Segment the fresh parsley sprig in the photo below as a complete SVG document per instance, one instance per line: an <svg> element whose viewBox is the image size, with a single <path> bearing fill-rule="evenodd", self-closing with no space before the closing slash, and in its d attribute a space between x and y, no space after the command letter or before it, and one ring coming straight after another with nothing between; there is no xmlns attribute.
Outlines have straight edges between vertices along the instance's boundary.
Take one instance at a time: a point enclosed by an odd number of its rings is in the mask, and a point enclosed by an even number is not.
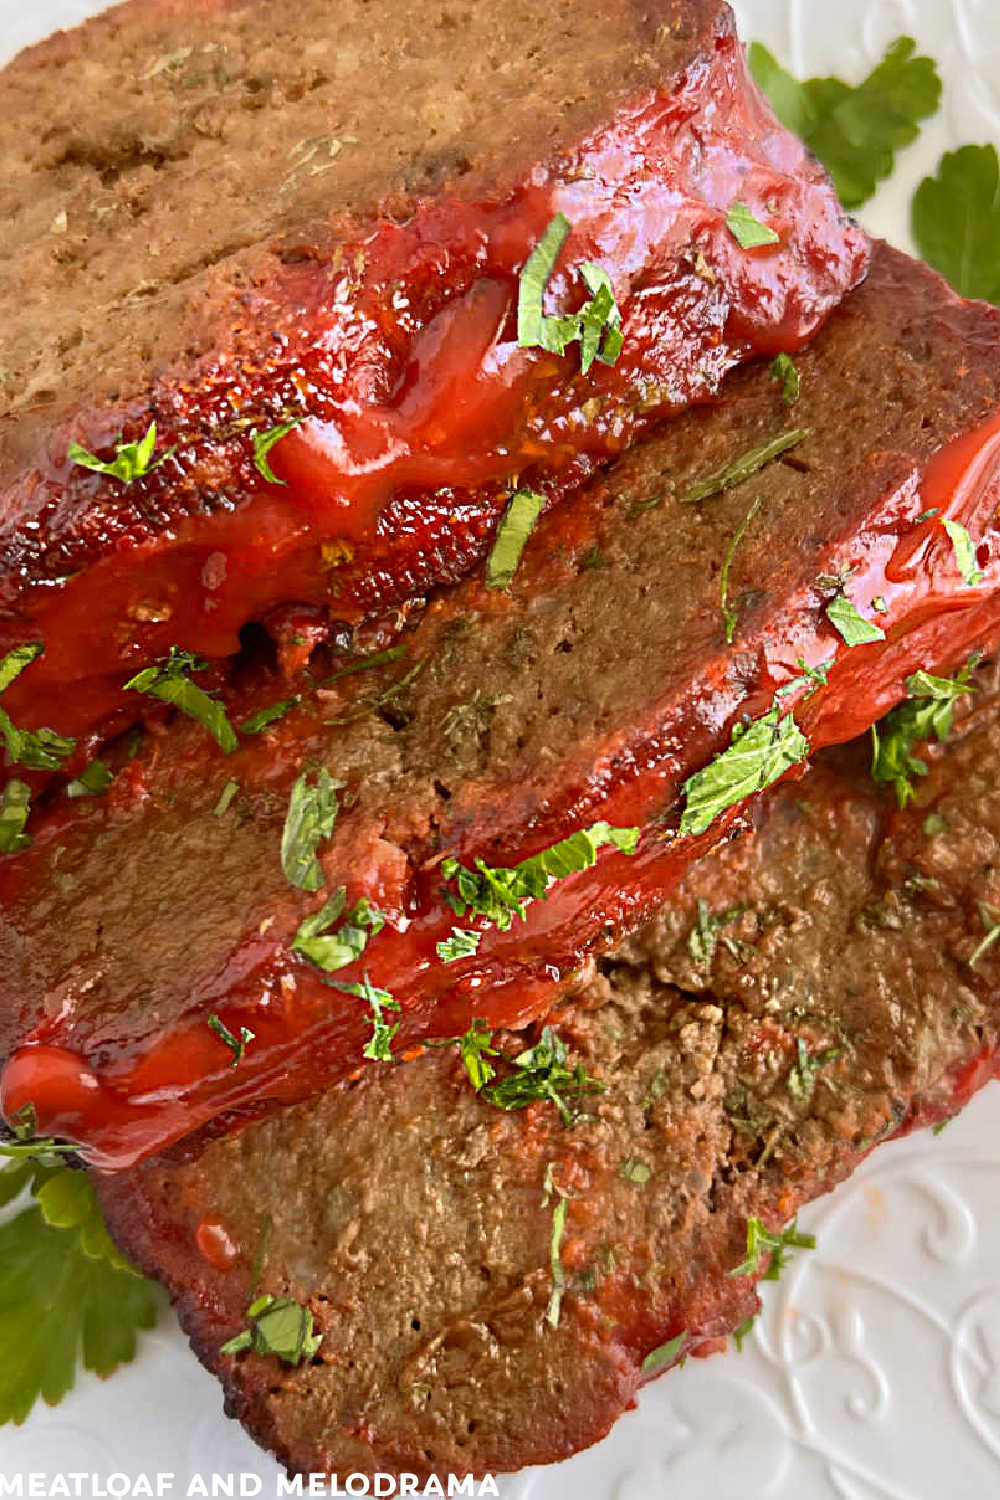
<svg viewBox="0 0 1000 1500"><path fill-rule="evenodd" d="M759 1275L762 1260L765 1254L770 1254L770 1261L762 1280L777 1281L781 1272L788 1263L788 1253L792 1248L814 1249L817 1242L814 1235L798 1231L796 1221L778 1233L770 1232L758 1217L750 1217L747 1222L747 1248L745 1261L726 1274L731 1278Z"/></svg>
<svg viewBox="0 0 1000 1500"><path fill-rule="evenodd" d="M394 1061L391 1049L391 1042L400 1029L400 1023L389 1024L385 1015L386 1010L401 1011L402 1007L389 992L373 985L366 973L360 983L349 983L327 979L323 982L342 992L364 1000L368 1004L369 1013L366 1019L372 1028L372 1036L363 1049L363 1056L369 1060L390 1063Z"/></svg>
<svg viewBox="0 0 1000 1500"><path fill-rule="evenodd" d="M808 758L811 747L790 713L782 718L779 707L775 706L762 718L748 725L735 727L731 746L718 754L709 765L689 778L683 788L685 803L679 830L682 837L702 834L722 812L770 786L790 769Z"/></svg>
<svg viewBox="0 0 1000 1500"><path fill-rule="evenodd" d="M943 275L963 297L983 299L1000 307L1000 257L996 251L1000 240L1000 156L995 145L968 145L942 156L936 175L926 178L917 189L912 206L912 229L920 256Z"/></svg>
<svg viewBox="0 0 1000 1500"><path fill-rule="evenodd" d="M57 770L75 748L76 740L61 735L50 729L28 730L18 728L4 709L0 707L0 734L11 762L40 770ZM44 653L42 642L32 642L12 649L0 661L0 696L4 693L29 665Z"/></svg>
<svg viewBox="0 0 1000 1500"><path fill-rule="evenodd" d="M928 775L927 763L914 753L914 746L934 740L943 741L951 731L956 701L974 691L971 681L971 666L966 666L950 680L921 671L914 674L906 682L908 699L871 730L873 749L871 775L875 781L893 788L900 808L905 808L916 794L914 779Z"/></svg>
<svg viewBox="0 0 1000 1500"><path fill-rule="evenodd" d="M591 262L583 262L578 269L591 296L580 312L555 316L544 313L544 293L571 228L569 221L562 213L557 213L530 254L520 274L517 317L519 346L525 348L538 347L561 356L572 342L581 342L581 366L586 373L595 359L609 365L615 365L623 346L620 313L615 301L610 279L604 269Z"/></svg>
<svg viewBox="0 0 1000 1500"><path fill-rule="evenodd" d="M124 690L139 692L156 698L176 708L204 726L227 755L236 750L238 742L236 733L228 719L224 706L206 691L191 680L189 673L207 670L207 664L194 654L173 645L167 656L156 666L144 669L124 684Z"/></svg>
<svg viewBox="0 0 1000 1500"><path fill-rule="evenodd" d="M569 1051L567 1045L552 1027L546 1026L537 1044L506 1060L511 1064L512 1071L503 1078L486 1082L480 1089L482 1096L495 1106L506 1111L521 1110L536 1102L548 1100L555 1105L564 1124L572 1124L576 1116L569 1102L606 1091L605 1084L589 1075L580 1063L573 1068L568 1067Z"/></svg>
<svg viewBox="0 0 1000 1500"><path fill-rule="evenodd" d="M176 450L176 444L153 461L157 437L157 423L153 421L142 439L136 442L115 442L115 459L108 461L102 460L75 442L70 443L67 456L70 463L118 480L127 486L134 481L145 477L165 462Z"/></svg>

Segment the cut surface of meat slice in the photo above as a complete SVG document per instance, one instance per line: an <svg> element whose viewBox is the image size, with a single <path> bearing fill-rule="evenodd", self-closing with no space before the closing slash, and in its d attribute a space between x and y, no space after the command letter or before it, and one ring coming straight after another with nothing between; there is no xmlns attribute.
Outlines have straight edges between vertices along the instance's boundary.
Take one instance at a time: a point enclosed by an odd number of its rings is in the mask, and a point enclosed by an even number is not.
<svg viewBox="0 0 1000 1500"><path fill-rule="evenodd" d="M0 357L8 377L0 426L0 650L40 640L46 653L4 699L17 722L75 736L138 708L122 684L174 644L216 658L235 652L245 623L267 620L293 653L304 616L314 632L387 608L465 573L484 554L515 480L557 500L659 416L711 398L728 369L751 354L798 347L866 271L865 238L841 211L823 171L776 121L749 76L729 8L719 0L580 3L403 7L360 0L177 5L168 0L136 0L24 54L0 75L0 109L11 277ZM579 341L559 354L555 318L582 310L595 275L612 286L621 318L621 357L584 370ZM744 249L727 222L737 200L769 226L768 243ZM115 451L153 433L156 446L124 476ZM538 327L518 308L522 270ZM545 237L561 214L569 230L564 246Z"/></svg>
<svg viewBox="0 0 1000 1500"><path fill-rule="evenodd" d="M120 772L105 799L53 799L27 825L34 846L0 862L0 1045L4 1110L34 1105L41 1129L81 1140L104 1164L134 1160L231 1107L301 1098L357 1066L372 1035L366 976L398 1002L399 1051L427 1036L461 1033L477 1013L495 1025L523 1026L579 983L590 953L608 949L657 909L692 859L722 836L750 795L815 749L855 737L898 702L917 668L955 670L974 648L989 650L1000 630L995 518L1000 492L1000 313L956 299L931 272L881 247L869 279L798 359L803 395L790 413L766 363L734 374L717 406L681 416L537 525L511 588L497 593L472 580L438 597L405 639L406 656L304 694L277 723L226 758L194 722L171 725ZM288 883L279 857L291 789L303 774L314 787L319 768L342 785L336 827L315 848L328 895L343 886L348 908L366 897L387 917L357 962L332 976L292 946L300 927L325 901ZM598 823L641 831L635 853L604 847L508 927L453 910L460 891L448 860L508 868ZM795 445L746 483L694 503L706 480L790 432ZM765 722L748 777L719 760L746 722ZM208 1023L211 1014L255 1038L237 1068ZM445 963L439 950L456 926L475 931L474 951ZM978 571L963 572L944 523L967 533ZM709 767L711 797L693 813L686 780Z"/></svg>
<svg viewBox="0 0 1000 1500"><path fill-rule="evenodd" d="M979 671L976 698L945 746L919 752L931 765L906 813L870 779L868 742L821 756L800 785L776 789L755 808L754 831L701 859L657 918L607 960L555 1025L578 1061L606 1090L572 1101L568 1127L550 1102L507 1114L474 1090L453 1049L371 1071L312 1100L208 1143L192 1141L131 1171L95 1179L122 1248L169 1287L199 1357L223 1379L228 1410L294 1471L500 1472L563 1458L603 1436L647 1378L692 1352L708 1353L757 1307L756 1274L741 1274L751 1217L777 1234L805 1203L839 1183L880 1140L948 1118L996 1072L1000 1027L1000 955L981 951L983 906L1000 910L1000 713L995 674ZM310 1311L322 1340L315 1357L293 1368L269 1355L219 1352L243 1328L253 1292L291 1298ZM534 1042L535 1034L493 1039L509 1055Z"/></svg>

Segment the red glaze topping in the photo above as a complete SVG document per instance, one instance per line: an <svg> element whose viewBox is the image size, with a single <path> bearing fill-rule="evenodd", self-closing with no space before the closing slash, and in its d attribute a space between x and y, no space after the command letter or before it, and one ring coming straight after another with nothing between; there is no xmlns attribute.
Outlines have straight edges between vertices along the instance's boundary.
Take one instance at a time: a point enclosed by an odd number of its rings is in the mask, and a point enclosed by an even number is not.
<svg viewBox="0 0 1000 1500"><path fill-rule="evenodd" d="M31 639L45 642L45 655L9 690L4 704L19 723L79 735L142 711L122 681L175 644L217 659L237 650L241 626L288 604L315 606L324 622L351 622L465 574L486 552L508 486L515 478L557 499L623 448L655 418L712 397L727 370L751 354L797 349L865 272L869 255L862 234L842 216L824 175L774 119L749 80L741 49L730 38L673 93L650 95L559 163L495 202L426 201L406 224L384 222L358 242L330 246L248 296L238 348L192 373L163 375L148 403L78 415L50 441L48 455L8 484L0 533L0 653ZM586 296L575 268L590 258L609 272L623 316L624 348L617 365L581 373L578 344L561 358L516 346L518 272L557 210L574 226L550 284L550 310L577 308ZM156 418L159 452L178 446L168 461L128 487L67 462L70 439L107 456L118 433L137 440ZM726 227L726 212L737 198L779 232L780 244L744 252ZM268 456L280 484L268 484L254 466L252 437L294 416L306 417Z"/></svg>
<svg viewBox="0 0 1000 1500"><path fill-rule="evenodd" d="M993 651L1000 645L1000 565L993 519L1000 501L1000 414L947 446L920 472L899 474L860 530L825 553L832 573L852 569L852 599L866 611L874 596L885 596L885 640L851 649L840 640L809 585L793 585L748 647L763 664L751 687L734 685L722 647L683 699L660 704L644 743L615 764L615 777L577 788L570 822L562 806L502 863L510 863L597 819L647 830L636 856L603 853L594 868L560 881L507 932L487 931L475 957L443 966L434 949L455 923L436 868L419 868L402 888L364 852L348 870L349 847L337 850L335 868L353 896L370 893L392 914L391 923L370 945L363 964L341 971L337 979L359 979L364 968L402 1004L396 1056L428 1036L456 1035L478 1017L494 1027L519 1027L548 1010L572 985L586 956L653 913L689 863L726 833L744 808L733 807L699 838L665 839L653 819L675 805L681 782L727 743L734 723L767 712L777 690L799 677L798 656L814 665L836 658L824 689L795 688L782 702L796 715L813 749L852 738L901 699L908 675L918 669L953 670L974 646ZM0 1088L5 1114L33 1103L40 1131L75 1138L104 1166L125 1166L233 1107L264 1100L272 1103L304 1098L355 1067L369 1033L364 1002L331 990L314 967L292 956L282 935L261 929L215 977L211 997L192 995L190 1013L164 1031L115 1050L100 1036L100 1067L67 1049L75 1021L57 1015L37 1027L4 1068ZM453 852L467 864L511 830L510 804L454 831ZM977 545L983 580L968 588L958 577L954 554L941 522L960 519ZM204 1022L218 1008L232 1032L248 1026L256 1039L235 1069Z"/></svg>

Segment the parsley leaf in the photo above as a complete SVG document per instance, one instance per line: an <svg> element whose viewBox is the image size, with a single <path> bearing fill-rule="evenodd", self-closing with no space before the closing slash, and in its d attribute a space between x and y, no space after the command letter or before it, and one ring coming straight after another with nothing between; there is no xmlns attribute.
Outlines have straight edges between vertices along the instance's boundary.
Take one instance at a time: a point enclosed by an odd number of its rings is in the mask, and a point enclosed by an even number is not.
<svg viewBox="0 0 1000 1500"><path fill-rule="evenodd" d="M731 746L717 755L709 765L689 778L684 785L685 807L679 828L682 837L704 833L719 814L777 781L787 770L808 758L810 747L790 714L781 719L777 705L762 718L748 725L735 727Z"/></svg>
<svg viewBox="0 0 1000 1500"><path fill-rule="evenodd" d="M697 503L717 496L744 483L776 459L800 444L809 435L806 429L795 429L756 446L725 467L691 486L680 498L680 504Z"/></svg>
<svg viewBox="0 0 1000 1500"><path fill-rule="evenodd" d="M755 1314L750 1316L737 1326L733 1331L732 1336L736 1345L737 1352L742 1352L743 1345L746 1339L750 1334L757 1320L757 1315Z"/></svg>
<svg viewBox="0 0 1000 1500"><path fill-rule="evenodd" d="M729 608L728 595L729 573L735 555L749 527L759 512L763 503L762 497L758 497L734 535L726 552L720 576L720 606L723 618L726 643L731 645L734 640L739 618L737 610Z"/></svg>
<svg viewBox="0 0 1000 1500"><path fill-rule="evenodd" d="M985 930L984 936L967 961L970 969L974 969L979 961L994 945L1000 936L1000 916L995 909L984 902L979 901L977 905L981 921Z"/></svg>
<svg viewBox="0 0 1000 1500"><path fill-rule="evenodd" d="M475 872L463 866L454 858L445 859L440 866L444 880L456 879L459 897L446 893L453 910L460 918L469 912L502 930L509 930L515 916L524 918L526 902L545 898L550 882L590 868L596 863L597 851L603 846L613 846L625 854L635 853L641 831L636 828L617 828L600 821L510 868L494 868L477 858Z"/></svg>
<svg viewBox="0 0 1000 1500"><path fill-rule="evenodd" d="M671 1365L676 1361L688 1339L688 1335L685 1330L672 1339L650 1352L644 1359L642 1363L642 1373L651 1373Z"/></svg>
<svg viewBox="0 0 1000 1500"><path fill-rule="evenodd" d="M224 817L240 789L239 784L235 779L229 779L225 784L213 810L213 815L218 818Z"/></svg>
<svg viewBox="0 0 1000 1500"><path fill-rule="evenodd" d="M789 1094L801 1103L808 1104L813 1095L818 1074L842 1056L844 1049L840 1046L833 1046L811 1056L805 1041L798 1037L796 1059L789 1073L787 1084Z"/></svg>
<svg viewBox="0 0 1000 1500"><path fill-rule="evenodd" d="M739 920L749 908L745 905L739 905L724 911L715 917L710 914L708 904L703 898L699 898L697 904L697 921L689 933L687 943L688 951L695 964L702 968L709 968L714 958L720 934L726 927Z"/></svg>
<svg viewBox="0 0 1000 1500"><path fill-rule="evenodd" d="M376 936L385 925L385 915L366 898L361 898L346 916L344 922L337 932L330 931L346 905L346 889L341 887L334 891L322 908L301 923L291 946L325 972L333 972L361 959L371 935Z"/></svg>
<svg viewBox="0 0 1000 1500"><path fill-rule="evenodd" d="M507 1076L482 1088L483 1097L496 1106L506 1111L523 1109L537 1101L548 1100L555 1104L565 1125L573 1123L574 1115L566 1101L605 1091L604 1083L589 1076L580 1064L571 1070L567 1065L570 1050L552 1027L546 1026L538 1043L512 1058L507 1058L514 1070Z"/></svg>
<svg viewBox="0 0 1000 1500"><path fill-rule="evenodd" d="M963 297L984 299L1000 307L1000 258L996 252L1000 237L1000 158L995 145L969 145L943 156L936 175L925 179L917 189L912 206L912 229L920 256L941 273Z"/></svg>
<svg viewBox="0 0 1000 1500"><path fill-rule="evenodd" d="M141 441L128 443L116 442L115 447L115 458L111 461L103 461L75 442L70 443L67 456L71 463L119 480L126 486L152 472L168 459L176 450L176 444L153 462L157 433L157 424L153 420Z"/></svg>
<svg viewBox="0 0 1000 1500"><path fill-rule="evenodd" d="M67 796L72 799L104 795L113 783L113 774L104 762L99 759L94 759L85 766L78 777L69 782L66 788Z"/></svg>
<svg viewBox="0 0 1000 1500"><path fill-rule="evenodd" d="M571 228L564 214L556 213L526 261L519 278L518 311L518 345L522 348L537 347L562 356L570 343L580 340L582 369L586 372L596 358L609 365L616 363L623 345L620 314L614 299L610 278L602 268L590 262L583 263L578 270L592 296L579 313L556 316L545 315L543 307L544 293Z"/></svg>
<svg viewBox="0 0 1000 1500"><path fill-rule="evenodd" d="M458 1039L460 1058L474 1089L479 1093L495 1075L496 1069L486 1059L491 1056L500 1056L499 1052L491 1046L492 1033L485 1023L477 1020L462 1037Z"/></svg>
<svg viewBox="0 0 1000 1500"><path fill-rule="evenodd" d="M772 229L757 219L746 205L738 201L733 203L727 214L727 226L742 249L747 250L780 243L780 236Z"/></svg>
<svg viewBox="0 0 1000 1500"><path fill-rule="evenodd" d="M157 698L196 720L206 728L226 754L232 753L238 746L237 736L227 717L224 707L206 691L190 680L189 672L206 670L206 664L193 654L172 645L168 655L158 666L144 669L124 685L124 690L140 692Z"/></svg>
<svg viewBox="0 0 1000 1500"><path fill-rule="evenodd" d="M612 284L608 273L601 267L592 262L583 262L579 269L591 297L579 313L581 332L581 367L584 374L588 372L595 358L606 365L614 366L625 343L621 329L621 316L614 297Z"/></svg>
<svg viewBox="0 0 1000 1500"><path fill-rule="evenodd" d="M253 434L254 463L259 473L268 483L285 486L288 482L277 477L271 468L268 455L275 446L279 442L304 420L304 416L298 416L263 432L257 432Z"/></svg>
<svg viewBox="0 0 1000 1500"><path fill-rule="evenodd" d="M295 695L287 699L278 701L257 711L239 725L240 732L246 735L257 735L272 724L278 721L293 707L301 701L300 695Z"/></svg>
<svg viewBox="0 0 1000 1500"><path fill-rule="evenodd" d="M259 1354L275 1356L290 1366L297 1366L305 1359L313 1359L322 1342L322 1335L314 1334L313 1313L290 1298L264 1294L253 1301L246 1311L253 1327L240 1333L219 1347L222 1354L236 1354L246 1350Z"/></svg>
<svg viewBox="0 0 1000 1500"><path fill-rule="evenodd" d="M873 642L885 640L885 632L878 626L864 618L844 593L840 592L827 606L826 615L849 648Z"/></svg>
<svg viewBox="0 0 1000 1500"><path fill-rule="evenodd" d="M942 524L951 542L957 566L963 580L968 587L974 587L982 581L986 574L977 567L976 550L969 533L963 525L950 519L943 519Z"/></svg>
<svg viewBox="0 0 1000 1500"><path fill-rule="evenodd" d="M726 1274L731 1278L756 1275L760 1272L761 1259L769 1251L771 1256L769 1266L762 1279L772 1281L778 1280L782 1270L788 1262L788 1251L793 1248L814 1249L816 1243L815 1236L798 1231L796 1221L777 1234L770 1232L758 1217L750 1217L747 1222L747 1254L743 1263Z"/></svg>
<svg viewBox="0 0 1000 1500"><path fill-rule="evenodd" d="M952 679L945 679L920 671L909 678L906 685L909 698L872 728L873 755L871 773L874 781L894 787L900 808L905 808L916 793L912 778L926 776L927 764L913 753L914 745L936 739L943 742L952 728L955 700L974 691L970 681L971 671L966 666Z"/></svg>
<svg viewBox="0 0 1000 1500"><path fill-rule="evenodd" d="M388 992L372 985L369 977L366 973L361 984L330 980L323 981L332 987L366 1001L369 1006L368 1022L372 1027L373 1035L363 1050L363 1056L370 1060L389 1063L393 1061L390 1043L399 1030L399 1023L391 1025L386 1021L384 1012L388 1009L401 1011L402 1007Z"/></svg>
<svg viewBox="0 0 1000 1500"><path fill-rule="evenodd" d="M238 1037L225 1024L217 1014L213 1013L208 1018L208 1027L233 1051L233 1058L230 1066L235 1069L243 1058L247 1047L255 1038L255 1033L243 1026Z"/></svg>
<svg viewBox="0 0 1000 1500"><path fill-rule="evenodd" d="M552 1284L550 1296L546 1311L546 1320L553 1329L557 1327L560 1319L561 1303L565 1288L565 1277L561 1261L561 1245L568 1208L568 1199L560 1194L553 1210L552 1226L550 1244L550 1265Z"/></svg>
<svg viewBox="0 0 1000 1500"><path fill-rule="evenodd" d="M908 37L900 37L888 48L880 64L856 87L832 77L816 77L800 82L780 66L769 50L757 42L749 48L750 68L782 123L800 137L830 172L844 207L855 210L873 196L879 182L892 174L895 153L918 138L920 123L938 110L942 87L935 63L929 58L915 55L916 43Z"/></svg>
<svg viewBox="0 0 1000 1500"><path fill-rule="evenodd" d="M344 784L333 779L324 767L318 771L315 785L310 785L308 772L302 773L292 788L281 840L281 858L284 874L292 885L307 892L318 892L324 884L324 874L315 854L320 844L331 837L339 809L337 792Z"/></svg>
<svg viewBox="0 0 1000 1500"><path fill-rule="evenodd" d="M8 714L0 707L0 733L11 762L42 770L58 770L62 762L75 748L76 740L58 734L51 729L23 730L16 727ZM26 668L44 652L44 646L39 641L13 648L0 662L0 694L7 690Z"/></svg>
<svg viewBox="0 0 1000 1500"><path fill-rule="evenodd" d="M801 377L798 368L787 353L779 353L768 368L771 379L782 383L782 402L789 407L797 403L801 393Z"/></svg>
<svg viewBox="0 0 1000 1500"><path fill-rule="evenodd" d="M453 928L450 938L437 942L435 950L444 963L450 963L476 954L483 935L475 931Z"/></svg>
<svg viewBox="0 0 1000 1500"><path fill-rule="evenodd" d="M500 521L492 549L486 562L486 587L491 590L499 590L508 587L515 574L524 548L545 502L545 497L532 491L520 490L513 495Z"/></svg>
<svg viewBox="0 0 1000 1500"><path fill-rule="evenodd" d="M27 784L17 779L12 779L5 784L0 801L0 853L17 853L30 845L31 840L24 832L30 809L31 790Z"/></svg>

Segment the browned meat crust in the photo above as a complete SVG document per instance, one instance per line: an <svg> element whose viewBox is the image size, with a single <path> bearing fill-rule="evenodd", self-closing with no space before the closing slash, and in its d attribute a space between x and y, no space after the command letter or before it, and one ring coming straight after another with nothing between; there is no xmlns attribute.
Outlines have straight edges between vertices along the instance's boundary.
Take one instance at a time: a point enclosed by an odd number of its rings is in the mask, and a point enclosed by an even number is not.
<svg viewBox="0 0 1000 1500"><path fill-rule="evenodd" d="M168 1284L199 1357L223 1379L228 1410L293 1470L489 1471L560 1459L601 1437L631 1400L650 1350L687 1330L686 1348L707 1352L757 1305L753 1280L727 1275L743 1258L748 1215L780 1228L801 1206L845 1177L878 1141L950 1115L996 1070L1000 1023L997 950L968 964L983 931L977 902L1000 909L1000 709L993 680L980 673L981 697L921 785L918 804L901 815L870 782L865 744L822 759L801 787L780 789L757 811L757 832L713 853L691 871L676 902L607 963L559 1024L582 1062L608 1085L569 1129L549 1105L505 1115L473 1093L452 1056L434 1052L408 1065L382 1069L227 1137L98 1183L113 1229L125 1249ZM219 1344L244 1325L252 1263L269 1222L260 1288L308 1303L325 1338L316 1359L295 1370L258 1355L220 1356ZM557 1328L547 1324L553 1203L542 1190L546 1175L570 1196L561 1256L567 1287ZM699 901L716 935L697 946Z"/></svg>

